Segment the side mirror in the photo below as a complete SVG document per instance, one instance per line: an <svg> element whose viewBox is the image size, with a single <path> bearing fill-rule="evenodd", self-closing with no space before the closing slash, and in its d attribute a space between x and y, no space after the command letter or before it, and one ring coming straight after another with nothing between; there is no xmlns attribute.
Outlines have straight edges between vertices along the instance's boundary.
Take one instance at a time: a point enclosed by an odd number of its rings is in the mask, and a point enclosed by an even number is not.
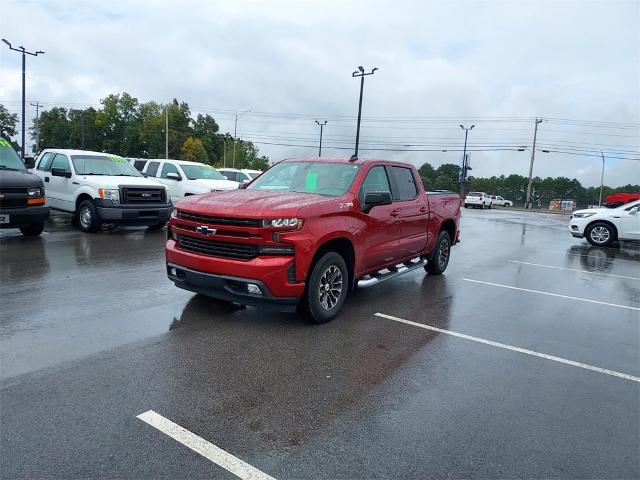
<svg viewBox="0 0 640 480"><path fill-rule="evenodd" d="M387 191L388 192L369 192L365 194L365 198L363 208L364 213L369 213L373 207L378 206L384 205L388 205L392 203L391 193Z"/></svg>
<svg viewBox="0 0 640 480"><path fill-rule="evenodd" d="M182 177L177 173L172 173L174 172L166 174L166 178L169 179L179 181L183 180L182 179Z"/></svg>
<svg viewBox="0 0 640 480"><path fill-rule="evenodd" d="M640 205L638 206L636 206L629 211L630 214L638 214L639 211L640 213Z"/></svg>
<svg viewBox="0 0 640 480"><path fill-rule="evenodd" d="M69 178L72 176L71 171L60 168L52 168L51 171L51 175L54 176Z"/></svg>
<svg viewBox="0 0 640 480"><path fill-rule="evenodd" d="M24 162L25 166L29 169L33 169L35 166L35 158L30 156L26 156L25 158L24 156Z"/></svg>

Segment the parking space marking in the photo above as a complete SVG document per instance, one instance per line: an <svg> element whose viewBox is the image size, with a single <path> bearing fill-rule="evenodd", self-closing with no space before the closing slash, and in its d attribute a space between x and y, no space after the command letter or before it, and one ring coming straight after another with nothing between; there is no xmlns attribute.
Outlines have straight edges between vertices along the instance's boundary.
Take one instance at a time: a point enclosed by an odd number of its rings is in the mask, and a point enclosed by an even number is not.
<svg viewBox="0 0 640 480"><path fill-rule="evenodd" d="M374 314L379 317L424 329L468 340L487 345L520 353L584 369L640 383L640 377L635 376L574 361L522 348L501 343L440 328L381 313Z"/></svg>
<svg viewBox="0 0 640 480"><path fill-rule="evenodd" d="M640 278L622 275L611 274L599 272L595 272L586 270L577 269L555 266L533 263L515 260L507 260L508 262L526 265L531 266L543 267L547 268L564 270L582 273L598 275L627 279L636 280L640 280Z"/></svg>
<svg viewBox="0 0 640 480"><path fill-rule="evenodd" d="M275 480L274 478L259 470L238 458L189 431L152 410L150 410L137 416L137 418L152 426L187 447L240 478L244 480Z"/></svg>
<svg viewBox="0 0 640 480"><path fill-rule="evenodd" d="M584 257L588 257L588 255L586 254L578 253L574 253L563 251L559 251L543 249L534 249L537 251L543 252L560 254L567 255ZM615 261L618 262L626 262L630 263L639 264L640 262L635 260L624 259L616 258Z"/></svg>
<svg viewBox="0 0 640 480"><path fill-rule="evenodd" d="M529 289L507 285L465 278L462 279L465 281L509 289L550 296L568 299L585 302L603 305L618 308L640 311L640 307L629 306L604 302L590 299L559 294L537 290Z"/></svg>

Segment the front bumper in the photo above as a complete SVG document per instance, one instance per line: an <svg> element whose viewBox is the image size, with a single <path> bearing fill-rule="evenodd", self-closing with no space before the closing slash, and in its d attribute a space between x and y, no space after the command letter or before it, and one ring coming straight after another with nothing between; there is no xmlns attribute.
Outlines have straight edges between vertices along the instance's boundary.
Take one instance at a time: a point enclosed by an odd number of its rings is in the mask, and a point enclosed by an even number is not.
<svg viewBox="0 0 640 480"><path fill-rule="evenodd" d="M573 222L569 224L569 230L573 237L578 238L583 238L584 236L584 227L581 223Z"/></svg>
<svg viewBox="0 0 640 480"><path fill-rule="evenodd" d="M100 218L103 222L131 225L155 225L168 220L171 212L172 204L138 205L125 205L114 204L110 201L100 200L96 200L97 204L97 211Z"/></svg>
<svg viewBox="0 0 640 480"><path fill-rule="evenodd" d="M10 223L4 223L0 224L0 228L17 228L21 226L44 223L49 218L50 212L50 208L45 205L39 205L35 206L30 206L11 208L4 208L0 209L0 214L9 216Z"/></svg>
<svg viewBox="0 0 640 480"><path fill-rule="evenodd" d="M481 200L469 200L465 199L464 204L469 205L479 206L483 205L484 202Z"/></svg>

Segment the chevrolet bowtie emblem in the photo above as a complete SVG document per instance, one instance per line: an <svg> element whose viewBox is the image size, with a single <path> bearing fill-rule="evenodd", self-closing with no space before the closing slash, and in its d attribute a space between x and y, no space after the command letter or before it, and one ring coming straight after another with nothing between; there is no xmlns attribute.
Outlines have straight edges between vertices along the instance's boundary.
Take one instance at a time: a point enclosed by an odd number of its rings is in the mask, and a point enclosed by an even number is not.
<svg viewBox="0 0 640 480"><path fill-rule="evenodd" d="M204 225L203 225L196 228L196 232L206 236L211 235L215 235L217 231L216 229L209 228L208 226Z"/></svg>

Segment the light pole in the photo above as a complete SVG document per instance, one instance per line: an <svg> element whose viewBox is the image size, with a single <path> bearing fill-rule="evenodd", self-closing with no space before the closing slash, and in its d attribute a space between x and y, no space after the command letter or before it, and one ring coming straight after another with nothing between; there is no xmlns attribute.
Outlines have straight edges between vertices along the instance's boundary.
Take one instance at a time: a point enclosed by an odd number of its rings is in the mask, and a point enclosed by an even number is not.
<svg viewBox="0 0 640 480"><path fill-rule="evenodd" d="M319 152L318 156L321 157L322 147L323 128L326 124L327 126L327 120L326 120L322 123L316 120L315 123L320 126L320 133L319 148Z"/></svg>
<svg viewBox="0 0 640 480"><path fill-rule="evenodd" d="M358 109L357 128L356 137L355 152L351 159L357 159L358 155L359 139L361 119L362 103L363 95L364 77L372 74L379 68L375 67L369 72L367 74L362 66L357 66L358 70L352 73L352 77L360 77L361 81L360 84L359 105Z"/></svg>
<svg viewBox="0 0 640 480"><path fill-rule="evenodd" d="M465 132L465 136L463 152L463 157L461 173L460 182L460 198L464 197L464 184L466 176L467 164L466 152L467 144L467 140L469 131L473 129L476 125L472 125L468 128L461 124L460 123L460 128Z"/></svg>
<svg viewBox="0 0 640 480"><path fill-rule="evenodd" d="M38 102L34 103L36 104L30 102L30 105L36 107L36 137L35 150L35 154L37 155L39 151L39 110L43 105Z"/></svg>
<svg viewBox="0 0 640 480"><path fill-rule="evenodd" d="M16 48L7 40L3 38L2 40L5 44L9 46L10 50L16 51L22 53L22 134L21 151L21 155L24 160L25 156L25 94L26 60L26 54L34 56L38 56L38 54L44 54L44 51L28 52L22 45Z"/></svg>
<svg viewBox="0 0 640 480"><path fill-rule="evenodd" d="M534 133L532 147L530 165L528 183L525 204L525 209L530 209L531 207L530 203L531 199L531 194L532 184L533 176L532 178L534 159L535 159L536 143L537 134L538 126L543 120L542 118L538 119L536 117L535 124Z"/></svg>
<svg viewBox="0 0 640 480"><path fill-rule="evenodd" d="M605 161L604 153L601 150L602 164L601 177L601 181L599 199L599 206L603 205L602 204L603 184Z"/></svg>
<svg viewBox="0 0 640 480"><path fill-rule="evenodd" d="M235 168L236 151L237 133L237 125L239 116L241 116L246 113L250 112L252 110L247 110L242 112L235 114L234 138L233 149L232 169L233 168Z"/></svg>

